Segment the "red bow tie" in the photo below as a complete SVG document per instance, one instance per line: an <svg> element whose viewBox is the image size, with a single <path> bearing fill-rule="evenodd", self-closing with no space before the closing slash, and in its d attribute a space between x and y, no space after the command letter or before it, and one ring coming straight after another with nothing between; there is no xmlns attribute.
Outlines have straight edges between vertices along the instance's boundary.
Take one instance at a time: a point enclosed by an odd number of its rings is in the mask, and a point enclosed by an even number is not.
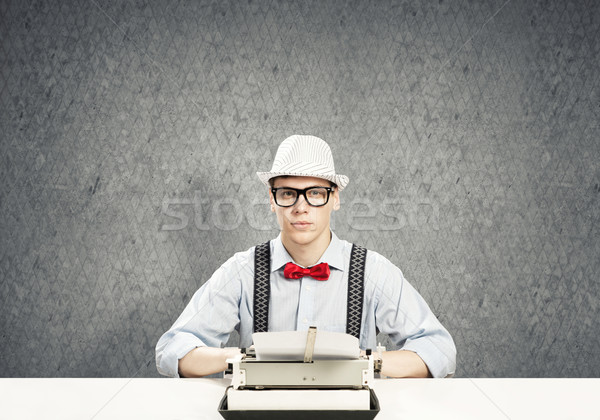
<svg viewBox="0 0 600 420"><path fill-rule="evenodd" d="M304 276L308 275L312 277L317 280L323 281L328 280L330 273L330 269L327 263L321 263L316 265L309 268L303 268L293 263L290 262L285 265L284 271L284 276L289 279L298 279Z"/></svg>

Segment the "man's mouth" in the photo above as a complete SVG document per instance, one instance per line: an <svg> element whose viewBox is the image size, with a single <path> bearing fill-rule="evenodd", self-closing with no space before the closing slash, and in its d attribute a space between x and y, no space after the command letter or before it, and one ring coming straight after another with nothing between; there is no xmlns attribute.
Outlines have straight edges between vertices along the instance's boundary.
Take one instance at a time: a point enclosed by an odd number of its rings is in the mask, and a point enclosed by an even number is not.
<svg viewBox="0 0 600 420"><path fill-rule="evenodd" d="M306 227L311 225L313 223L308 222L301 221L297 222L293 222L292 225L296 227Z"/></svg>

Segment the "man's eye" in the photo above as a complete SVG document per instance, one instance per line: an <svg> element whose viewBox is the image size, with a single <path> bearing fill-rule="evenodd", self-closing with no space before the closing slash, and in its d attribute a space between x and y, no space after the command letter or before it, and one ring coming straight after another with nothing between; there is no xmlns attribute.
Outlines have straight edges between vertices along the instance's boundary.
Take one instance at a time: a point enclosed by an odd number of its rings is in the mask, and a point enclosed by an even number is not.
<svg viewBox="0 0 600 420"><path fill-rule="evenodd" d="M314 190L310 191L311 196L318 197L324 197L326 194L325 190L317 189L319 190Z"/></svg>

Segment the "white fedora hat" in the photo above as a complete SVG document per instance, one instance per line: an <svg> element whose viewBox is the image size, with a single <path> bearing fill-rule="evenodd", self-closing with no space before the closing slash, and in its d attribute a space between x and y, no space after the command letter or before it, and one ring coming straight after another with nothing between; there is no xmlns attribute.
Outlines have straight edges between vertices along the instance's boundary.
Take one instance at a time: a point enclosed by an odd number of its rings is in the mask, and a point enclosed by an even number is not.
<svg viewBox="0 0 600 420"><path fill-rule="evenodd" d="M267 172L257 172L258 177L267 187L271 178L282 176L304 176L321 178L335 183L338 187L339 191L343 190L350 180L347 176L335 173L333 157L329 145L323 140L317 137L308 135L292 135L284 140L280 145L277 151L271 171Z"/></svg>

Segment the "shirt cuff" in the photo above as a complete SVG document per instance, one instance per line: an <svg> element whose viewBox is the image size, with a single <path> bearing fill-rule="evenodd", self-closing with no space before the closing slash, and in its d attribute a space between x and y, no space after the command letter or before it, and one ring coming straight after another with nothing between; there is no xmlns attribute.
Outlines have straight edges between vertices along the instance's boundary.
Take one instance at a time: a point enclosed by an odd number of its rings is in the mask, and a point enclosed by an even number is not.
<svg viewBox="0 0 600 420"><path fill-rule="evenodd" d="M204 347L205 345L199 338L192 334L188 333L178 333L164 349L160 362L157 366L158 371L163 375L179 378L178 363L181 358L182 358L192 350L198 347Z"/></svg>

